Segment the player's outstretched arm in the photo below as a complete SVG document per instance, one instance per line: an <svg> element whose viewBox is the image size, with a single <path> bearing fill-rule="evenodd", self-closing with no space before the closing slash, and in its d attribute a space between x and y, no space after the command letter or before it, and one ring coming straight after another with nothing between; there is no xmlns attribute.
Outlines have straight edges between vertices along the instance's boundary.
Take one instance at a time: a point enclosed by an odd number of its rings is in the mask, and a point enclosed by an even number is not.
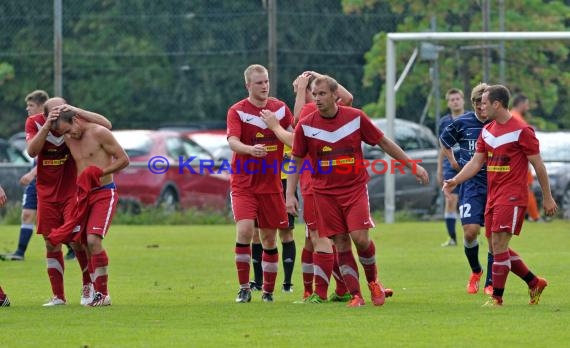
<svg viewBox="0 0 570 348"><path fill-rule="evenodd" d="M404 152L402 148L389 138L383 135L378 145L389 155L393 158L405 164L405 166L409 168L416 177L418 182L421 184L429 184L429 175L425 169L420 165L418 164L419 160L413 160Z"/></svg>
<svg viewBox="0 0 570 348"><path fill-rule="evenodd" d="M468 162L454 178L444 181L444 184L442 190L447 197L449 197L451 193L455 188L458 185L473 177L478 173L482 166L485 162L485 154L481 152L476 152L472 159Z"/></svg>

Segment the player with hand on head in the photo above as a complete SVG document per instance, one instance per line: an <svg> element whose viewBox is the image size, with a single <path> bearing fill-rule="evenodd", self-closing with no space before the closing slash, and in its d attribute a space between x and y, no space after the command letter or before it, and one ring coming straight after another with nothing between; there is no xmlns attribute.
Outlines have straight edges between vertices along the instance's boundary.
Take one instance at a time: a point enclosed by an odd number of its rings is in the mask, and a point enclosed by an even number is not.
<svg viewBox="0 0 570 348"><path fill-rule="evenodd" d="M51 128L59 116L62 106L67 104L63 98L57 97L46 100L44 107L44 113L27 117L26 126L27 152L32 157L37 157L37 175L36 182L38 198L38 212L37 233L43 235L46 247L47 269L53 296L44 306L54 306L66 304L63 279L64 269L63 255L61 249L61 244L52 245L47 239L52 230L64 224L69 221L76 201L76 181L77 175L76 164L64 140L64 136ZM93 287L88 267L88 259L87 252L80 243L72 243L82 274L83 284L81 294L81 304L87 304L92 301ZM73 111L80 117L87 121L97 123L109 129L113 126L105 117L93 112L73 107Z"/></svg>

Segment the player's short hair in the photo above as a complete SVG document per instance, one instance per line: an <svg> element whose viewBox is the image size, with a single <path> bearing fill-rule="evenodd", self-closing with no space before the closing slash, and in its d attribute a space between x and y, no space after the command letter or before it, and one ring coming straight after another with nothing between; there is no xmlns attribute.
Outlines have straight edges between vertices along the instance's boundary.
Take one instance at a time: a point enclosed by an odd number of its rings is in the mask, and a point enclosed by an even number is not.
<svg viewBox="0 0 570 348"><path fill-rule="evenodd" d="M482 98L483 93L484 93L486 88L490 86L485 83L479 83L478 85L474 87L471 93L471 102L473 103L480 102Z"/></svg>
<svg viewBox="0 0 570 348"><path fill-rule="evenodd" d="M463 99L464 97L464 95L462 91L457 88L452 88L447 91L445 96L447 101L448 99L449 101L449 97L454 94L459 94Z"/></svg>
<svg viewBox="0 0 570 348"><path fill-rule="evenodd" d="M528 97L524 94L520 93L514 96L512 102L512 106L515 107L519 106L519 105L528 101Z"/></svg>
<svg viewBox="0 0 570 348"><path fill-rule="evenodd" d="M62 122L69 123L67 124L72 124L73 122L73 117L77 115L76 113L70 110L68 110L60 113L58 117L54 122L52 126L52 130L57 130Z"/></svg>
<svg viewBox="0 0 570 348"><path fill-rule="evenodd" d="M330 91L334 93L338 90L338 82L333 78L327 75L323 75L318 77L313 81L313 86L315 86L319 85L323 83L327 84L328 87Z"/></svg>
<svg viewBox="0 0 570 348"><path fill-rule="evenodd" d="M247 84L250 82L251 76L254 72L260 73L264 73L268 74L268 70L262 65L258 64L252 64L245 69L244 74L245 83Z"/></svg>
<svg viewBox="0 0 570 348"><path fill-rule="evenodd" d="M312 85L314 82L316 78L314 75L310 75L309 78L307 86L308 91L309 90L311 90L312 86Z"/></svg>
<svg viewBox="0 0 570 348"><path fill-rule="evenodd" d="M502 106L507 109L509 104L510 96L510 92L505 86L501 85L491 85L486 88L484 92L488 94L488 99L491 104L495 101L499 101Z"/></svg>
<svg viewBox="0 0 570 348"><path fill-rule="evenodd" d="M49 96L46 91L42 90L35 90L27 95L25 98L26 103L27 102L33 102L38 105L43 105L49 98Z"/></svg>

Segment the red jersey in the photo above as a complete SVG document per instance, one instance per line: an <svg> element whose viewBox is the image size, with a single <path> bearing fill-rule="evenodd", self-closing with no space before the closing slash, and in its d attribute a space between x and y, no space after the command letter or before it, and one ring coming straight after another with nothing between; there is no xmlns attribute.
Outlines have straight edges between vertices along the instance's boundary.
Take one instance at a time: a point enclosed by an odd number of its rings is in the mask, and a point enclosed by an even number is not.
<svg viewBox="0 0 570 348"><path fill-rule="evenodd" d="M64 137L50 130L43 147L37 157L37 189L38 199L47 202L62 202L68 199L74 195L76 191L76 166L69 150L64 141ZM25 124L26 138L28 142L36 136L44 124L46 120L43 114L36 114L28 117Z"/></svg>
<svg viewBox="0 0 570 348"><path fill-rule="evenodd" d="M511 206L527 206L528 198L528 192L527 179L529 163L527 156L539 154L539 143L532 128L521 120L511 117L504 125L493 121L484 127L477 142L476 152L485 153L487 164L487 182L488 186L487 209L500 205Z"/></svg>
<svg viewBox="0 0 570 348"><path fill-rule="evenodd" d="M231 192L245 191L251 193L279 193L283 191L280 176L283 157L283 144L261 119L260 112L264 109L274 112L279 120L281 125L285 130L293 124L293 115L285 103L275 98L269 98L265 107L259 108L251 103L246 98L229 107L227 117L227 136L237 136L242 143L248 145L263 144L267 152L267 156L260 158L234 153L232 159L232 172L230 176Z"/></svg>
<svg viewBox="0 0 570 348"><path fill-rule="evenodd" d="M314 172L312 176L312 186L314 192L322 194L346 194L354 191L356 187L367 183L369 177L366 168L355 169L355 164L362 163L363 157L361 145L363 141L371 145L378 145L384 134L374 125L363 111L352 107L338 106L338 113L332 118L323 118L317 110L300 120L295 130L293 149L292 153L297 157L302 158L308 155L310 165ZM304 171L304 165L297 169Z"/></svg>

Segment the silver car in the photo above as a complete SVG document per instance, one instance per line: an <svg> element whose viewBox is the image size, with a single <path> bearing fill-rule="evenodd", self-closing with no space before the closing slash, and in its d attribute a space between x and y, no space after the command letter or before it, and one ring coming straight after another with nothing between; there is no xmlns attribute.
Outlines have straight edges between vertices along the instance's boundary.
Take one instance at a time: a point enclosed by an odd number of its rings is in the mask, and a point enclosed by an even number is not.
<svg viewBox="0 0 570 348"><path fill-rule="evenodd" d="M427 186L418 184L415 177L408 168L403 175L397 171L393 174L388 173L378 174L382 171L369 169L370 180L368 184L368 191L371 210L384 210L384 181L385 175L396 175L396 187L395 202L397 210L408 210L419 214L434 213L438 205L436 204L440 190L435 179L437 170L437 162L438 154L437 139L429 128L407 120L395 119L395 141L409 156L413 160L421 160L421 165L429 172L430 182ZM372 147L366 144L363 148L364 156L368 161L383 160L389 163L390 159L378 146ZM381 130L386 130L386 119L374 119L373 123Z"/></svg>
<svg viewBox="0 0 570 348"><path fill-rule="evenodd" d="M540 148L541 156L545 164L551 187L551 191L554 198L558 205L559 211L565 220L570 218L570 131L546 132L537 131L536 135L540 143ZM533 188L539 201L543 198L540 187L536 179Z"/></svg>
<svg viewBox="0 0 570 348"><path fill-rule="evenodd" d="M18 149L5 140L0 139L0 185L3 187L10 202L14 202L21 201L23 192L25 187L20 185L19 181L22 175L29 171L32 167L32 162Z"/></svg>

